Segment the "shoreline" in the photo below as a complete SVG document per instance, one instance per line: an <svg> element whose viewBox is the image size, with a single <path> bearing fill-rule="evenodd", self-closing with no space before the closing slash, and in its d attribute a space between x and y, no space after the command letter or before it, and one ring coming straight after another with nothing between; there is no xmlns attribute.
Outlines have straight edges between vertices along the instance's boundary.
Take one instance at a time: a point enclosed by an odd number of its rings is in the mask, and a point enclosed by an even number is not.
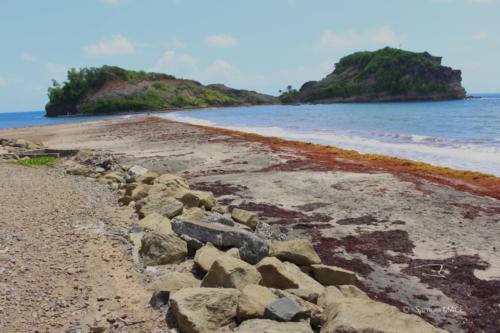
<svg viewBox="0 0 500 333"><path fill-rule="evenodd" d="M223 129L182 123L155 117L147 117L139 119L116 119L82 123L68 123L33 129L0 130L0 135L26 139L56 149L77 149L110 157L122 165L139 165L159 174L168 173L184 177L193 190L212 192L219 203L232 208L238 208L257 213L260 220L273 226L289 237L310 239L324 263L353 271L360 277L358 286L373 298L409 311L452 332L473 332L481 330L489 333L495 325L490 318L498 318L497 298L493 293L486 295L484 290L495 290L500 284L500 240L496 236L500 231L499 178L491 175L453 170L377 155L367 155L325 146L292 141ZM416 309L436 308L461 307L465 312L432 312L418 313ZM432 267L442 267L445 277L437 276Z"/></svg>

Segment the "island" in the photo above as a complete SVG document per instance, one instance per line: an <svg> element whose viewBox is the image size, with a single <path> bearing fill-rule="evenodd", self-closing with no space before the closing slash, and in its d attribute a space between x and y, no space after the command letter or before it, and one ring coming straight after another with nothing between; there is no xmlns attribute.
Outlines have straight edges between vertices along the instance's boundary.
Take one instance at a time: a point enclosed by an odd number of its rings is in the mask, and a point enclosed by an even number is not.
<svg viewBox="0 0 500 333"><path fill-rule="evenodd" d="M167 74L128 70L114 66L104 66L97 68L71 69L68 73L67 81L62 84L54 80L52 85L48 90L49 101L46 107L46 116L50 117L74 115L90 115L126 112L200 108L211 107L223 107L249 105L275 104L280 102L276 97L247 90L233 89L220 84L209 85L205 86L195 80L179 79Z"/></svg>
<svg viewBox="0 0 500 333"><path fill-rule="evenodd" d="M461 71L441 65L442 58L433 56L427 52L419 53L388 47L373 52L367 51L353 53L340 59L333 72L320 81L310 81L303 84L299 91L293 89L289 86L285 92L281 94L280 99L282 103L325 103L348 102L379 102L448 100L465 98L466 92L461 83Z"/></svg>

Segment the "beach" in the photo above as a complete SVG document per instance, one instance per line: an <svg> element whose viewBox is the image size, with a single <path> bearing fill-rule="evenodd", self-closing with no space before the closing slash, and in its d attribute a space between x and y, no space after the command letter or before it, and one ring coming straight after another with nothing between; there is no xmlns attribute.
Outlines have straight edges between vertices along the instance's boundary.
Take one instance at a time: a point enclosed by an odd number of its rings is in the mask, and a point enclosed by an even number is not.
<svg viewBox="0 0 500 333"><path fill-rule="evenodd" d="M500 286L500 178L475 172L461 171L378 155L363 154L321 145L290 141L230 130L191 125L153 117L122 119L0 130L0 137L23 138L54 149L75 149L112 154L122 165L140 165L154 172L175 174L186 178L191 188L213 192L220 203L257 212L262 221L270 223L290 237L310 238L324 263L352 270L359 275L358 286L373 298L396 306L402 311L418 315L435 325L453 332L493 331L499 324L500 312L498 295L494 293ZM3 202L17 196L27 214L37 205L17 191L35 185L43 194L46 185L56 181L58 175L39 169L23 177L36 179L31 185L28 180L22 186L6 179L2 187ZM2 178L16 179L21 168L2 163ZM1 223L13 227L10 211L1 210ZM103 205L124 210L108 196ZM123 228L135 218L128 216L117 223ZM65 195L52 197L53 202L65 202ZM77 251L67 254L76 259L82 255ZM70 175L62 178L71 187ZM88 187L104 185L89 182ZM105 243L106 235L96 241ZM34 282L33 287L42 284L41 280ZM143 288L139 280L137 290ZM25 228L31 228L27 219Z"/></svg>

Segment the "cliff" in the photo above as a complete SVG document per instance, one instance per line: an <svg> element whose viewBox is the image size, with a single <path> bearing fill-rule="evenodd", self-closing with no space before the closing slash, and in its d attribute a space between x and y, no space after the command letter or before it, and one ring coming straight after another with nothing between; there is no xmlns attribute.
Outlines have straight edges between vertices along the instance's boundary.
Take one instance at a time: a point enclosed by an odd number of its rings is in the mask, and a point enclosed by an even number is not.
<svg viewBox="0 0 500 333"><path fill-rule="evenodd" d="M336 64L333 72L320 81L311 81L304 84L300 89L298 96L300 102L320 103L343 102L370 102L438 100L461 99L465 98L466 92L461 83L461 71L440 65L442 58L431 56L428 52L416 53L387 47L373 52L358 52L344 57Z"/></svg>
<svg viewBox="0 0 500 333"><path fill-rule="evenodd" d="M131 71L112 66L103 66L99 68L86 68L79 70L69 70L67 80L62 85L54 81L53 86L49 88L49 101L46 107L46 116L51 117L66 115L82 115L105 114L119 112L126 112L194 108L270 104L278 103L277 98L252 91L234 89L221 85L213 85L205 86L193 80L178 79L170 75L157 73L148 73L140 71Z"/></svg>

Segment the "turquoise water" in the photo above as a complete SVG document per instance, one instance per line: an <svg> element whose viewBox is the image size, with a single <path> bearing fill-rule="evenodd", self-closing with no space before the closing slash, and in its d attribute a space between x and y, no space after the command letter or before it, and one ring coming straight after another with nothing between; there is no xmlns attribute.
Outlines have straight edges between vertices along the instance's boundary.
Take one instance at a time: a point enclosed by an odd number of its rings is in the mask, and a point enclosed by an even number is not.
<svg viewBox="0 0 500 333"><path fill-rule="evenodd" d="M287 139L325 144L366 153L376 153L421 161L452 168L477 171L494 174L500 176L500 94L489 94L479 98L455 101L407 103L345 104L282 106L278 105L234 108L208 109L185 112L163 113L155 115L173 120L238 130ZM122 116L45 118L42 111L17 113L0 113L0 128L43 125L113 118L127 118L144 116L144 114Z"/></svg>
<svg viewBox="0 0 500 333"><path fill-rule="evenodd" d="M438 165L467 170L471 170L500 175L500 94L489 94L479 98L455 101L402 103L308 105L290 106L266 106L201 110L197 111L171 113L160 116L173 120L239 130L263 135L280 137L286 139L326 144L367 153L375 153L427 162Z"/></svg>

